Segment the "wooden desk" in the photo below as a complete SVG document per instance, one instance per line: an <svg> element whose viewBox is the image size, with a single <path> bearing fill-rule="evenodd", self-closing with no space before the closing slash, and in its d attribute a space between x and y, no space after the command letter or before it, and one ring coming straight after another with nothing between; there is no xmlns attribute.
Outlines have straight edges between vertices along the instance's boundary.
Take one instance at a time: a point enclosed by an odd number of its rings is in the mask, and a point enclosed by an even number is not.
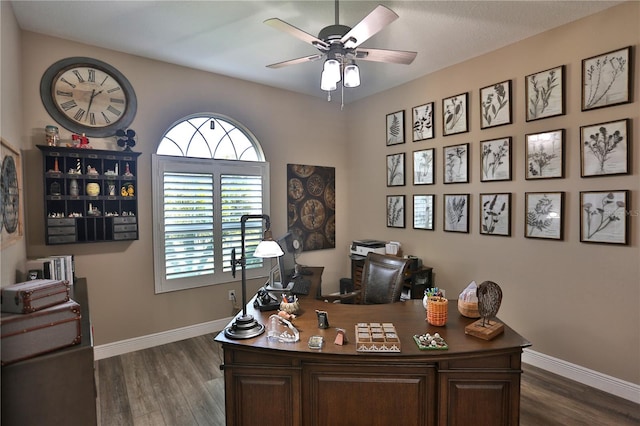
<svg viewBox="0 0 640 426"><path fill-rule="evenodd" d="M448 324L443 327L430 326L425 320L425 312L420 299L383 305L345 305L325 303L311 296L300 298L302 313L293 321L300 334L300 341L296 343L269 342L265 334L248 340L229 340L221 333L214 339L223 345L227 425L395 425L518 425L519 418L521 351L531 344L505 324L505 333L490 342L464 335L464 327L473 321L459 315L455 303L450 303ZM394 324L402 343L402 353L356 353L354 327L357 322L390 322ZM412 335L439 332L450 347L445 351L420 351L413 341ZM307 344L311 335L322 335L326 341L322 350L310 350ZM317 327L316 309L327 311L330 328L322 330ZM250 302L246 311L266 325L271 312L258 312ZM347 330L348 344L341 346L333 344L336 335L335 326ZM312 295L320 284L322 268L314 268Z"/></svg>

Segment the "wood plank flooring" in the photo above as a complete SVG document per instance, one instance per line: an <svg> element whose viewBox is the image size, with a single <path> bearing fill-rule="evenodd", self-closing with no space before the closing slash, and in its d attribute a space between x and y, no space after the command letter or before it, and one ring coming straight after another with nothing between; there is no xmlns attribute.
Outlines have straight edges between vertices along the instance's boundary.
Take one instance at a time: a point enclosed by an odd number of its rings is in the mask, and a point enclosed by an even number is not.
<svg viewBox="0 0 640 426"><path fill-rule="evenodd" d="M223 373L219 368L222 358L222 348L213 341L214 335L211 334L101 360L96 362L96 378L98 390L98 410L99 426L221 426L225 424L224 405L224 382ZM525 364L521 387L521 426L572 426L585 425L609 426L640 425L640 406L631 402L594 389Z"/></svg>

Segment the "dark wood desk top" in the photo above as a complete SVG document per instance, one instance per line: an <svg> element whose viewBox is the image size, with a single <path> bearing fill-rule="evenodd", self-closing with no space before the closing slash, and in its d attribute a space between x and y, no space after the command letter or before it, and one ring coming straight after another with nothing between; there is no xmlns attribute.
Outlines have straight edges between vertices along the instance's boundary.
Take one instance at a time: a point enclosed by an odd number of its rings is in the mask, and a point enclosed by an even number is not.
<svg viewBox="0 0 640 426"><path fill-rule="evenodd" d="M255 338L243 340L228 339L222 332L214 339L220 343L280 351L313 353L318 352L324 355L349 356L371 356L371 353L361 353L356 351L354 329L356 324L362 322L389 322L394 324L402 345L400 353L374 353L375 357L431 357L435 361L444 358L450 359L455 356L484 355L509 351L530 346L529 342L505 324L505 333L488 342L465 334L464 327L476 320L463 317L458 313L456 299L449 302L448 320L446 325L441 327L433 326L427 323L425 310L421 300L409 300L385 305L358 305L327 303L314 297L320 294L321 275L324 268L310 268L315 274L306 276L313 281L309 295L299 298L300 312L292 322L300 334L300 341L295 343L282 343L268 341L266 332ZM412 339L414 334L437 333L444 338L449 346L449 350L420 350ZM252 299L247 306L247 313L253 315L260 323L267 325L269 317L277 311L261 312L253 307ZM308 349L308 339L313 335L324 336L324 347L320 350ZM316 310L327 311L330 329L318 329ZM334 344L337 328L345 329L348 343L342 346Z"/></svg>

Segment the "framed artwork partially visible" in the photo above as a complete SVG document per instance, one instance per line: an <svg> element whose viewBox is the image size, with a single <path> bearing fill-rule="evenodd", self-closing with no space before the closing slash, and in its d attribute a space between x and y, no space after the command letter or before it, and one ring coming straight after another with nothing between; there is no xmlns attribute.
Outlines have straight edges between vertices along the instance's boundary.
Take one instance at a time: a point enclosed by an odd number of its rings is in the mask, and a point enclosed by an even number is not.
<svg viewBox="0 0 640 426"><path fill-rule="evenodd" d="M481 129L506 125L512 123L511 88L512 81L509 80L491 85L480 89Z"/></svg>
<svg viewBox="0 0 640 426"><path fill-rule="evenodd" d="M395 154L387 155L387 187L398 186L405 186L405 153L399 153Z"/></svg>
<svg viewBox="0 0 640 426"><path fill-rule="evenodd" d="M564 82L565 78L564 74L565 66L562 65L557 67L526 76L525 81L526 117L527 122L565 114L565 87Z"/></svg>
<svg viewBox="0 0 640 426"><path fill-rule="evenodd" d="M395 112L386 115L386 145L388 146L405 143L404 113L404 110Z"/></svg>
<svg viewBox="0 0 640 426"><path fill-rule="evenodd" d="M539 133L527 134L525 137L525 153L526 165L525 178L529 180L538 179L564 178L564 129L555 130Z"/></svg>
<svg viewBox="0 0 640 426"><path fill-rule="evenodd" d="M4 248L20 240L23 236L22 183L21 156L20 151L4 139L0 139L0 166L1 170L0 179L0 248Z"/></svg>
<svg viewBox="0 0 640 426"><path fill-rule="evenodd" d="M525 237L555 240L563 240L564 210L564 192L525 192Z"/></svg>
<svg viewBox="0 0 640 426"><path fill-rule="evenodd" d="M468 160L469 154L469 143L465 143L463 144L455 145L443 147L443 158L444 166L443 171L445 184L452 183L469 183L469 164Z"/></svg>
<svg viewBox="0 0 640 426"><path fill-rule="evenodd" d="M442 100L443 120L443 135L447 136L460 133L468 132L468 93L469 92L450 97Z"/></svg>
<svg viewBox="0 0 640 426"><path fill-rule="evenodd" d="M480 195L480 234L490 235L507 236L511 236L511 193L486 193Z"/></svg>
<svg viewBox="0 0 640 426"><path fill-rule="evenodd" d="M456 232L469 233L469 202L470 194L444 194L443 202L444 216L444 231L451 232Z"/></svg>
<svg viewBox="0 0 640 426"><path fill-rule="evenodd" d="M632 52L632 46L598 55L582 60L582 111L628 103L632 101Z"/></svg>
<svg viewBox="0 0 640 426"><path fill-rule="evenodd" d="M413 132L413 141L415 142L423 140L431 139L435 137L434 126L434 101L426 104L418 106L412 108Z"/></svg>
<svg viewBox="0 0 640 426"><path fill-rule="evenodd" d="M506 137L497 139L480 141L481 178L481 182L496 181L508 181L512 179L511 169L512 163L511 149L512 141L512 137Z"/></svg>
<svg viewBox="0 0 640 426"><path fill-rule="evenodd" d="M614 190L612 191L580 191L580 207L581 211L580 222L580 242L595 243L628 245L629 216L627 213L627 207L629 204L629 190Z"/></svg>
<svg viewBox="0 0 640 426"><path fill-rule="evenodd" d="M435 194L427 194L425 195L413 195L413 208L414 212L413 219L413 229L434 230Z"/></svg>
<svg viewBox="0 0 640 426"><path fill-rule="evenodd" d="M405 228L405 195L388 195L386 198L387 208L386 206L387 227L398 228Z"/></svg>
<svg viewBox="0 0 640 426"><path fill-rule="evenodd" d="M435 154L435 148L430 148L413 152L413 185L425 185L434 184Z"/></svg>
<svg viewBox="0 0 640 426"><path fill-rule="evenodd" d="M581 142L581 177L588 177L610 175L628 174L630 163L630 151L628 146L629 142L629 133L630 119L621 120L585 126L581 126L580 130Z"/></svg>

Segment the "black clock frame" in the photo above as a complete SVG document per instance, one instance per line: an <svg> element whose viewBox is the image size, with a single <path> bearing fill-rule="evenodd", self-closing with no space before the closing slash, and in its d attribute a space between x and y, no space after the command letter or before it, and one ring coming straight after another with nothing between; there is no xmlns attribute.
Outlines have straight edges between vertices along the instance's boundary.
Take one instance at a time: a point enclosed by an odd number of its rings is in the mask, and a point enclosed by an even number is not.
<svg viewBox="0 0 640 426"><path fill-rule="evenodd" d="M131 123L135 116L137 108L137 99L133 87L125 76L112 66L102 61L96 59L85 57L70 57L59 61L51 65L44 73L40 85L40 92L42 101L45 108L54 120L67 129L78 134L84 134L91 137L106 137L115 135L118 129L126 129ZM127 104L125 112L120 119L113 123L103 127L95 127L85 126L71 120L59 110L56 103L53 98L53 87L56 77L68 69L77 67L80 66L89 66L100 70L108 74L119 83L126 96Z"/></svg>

